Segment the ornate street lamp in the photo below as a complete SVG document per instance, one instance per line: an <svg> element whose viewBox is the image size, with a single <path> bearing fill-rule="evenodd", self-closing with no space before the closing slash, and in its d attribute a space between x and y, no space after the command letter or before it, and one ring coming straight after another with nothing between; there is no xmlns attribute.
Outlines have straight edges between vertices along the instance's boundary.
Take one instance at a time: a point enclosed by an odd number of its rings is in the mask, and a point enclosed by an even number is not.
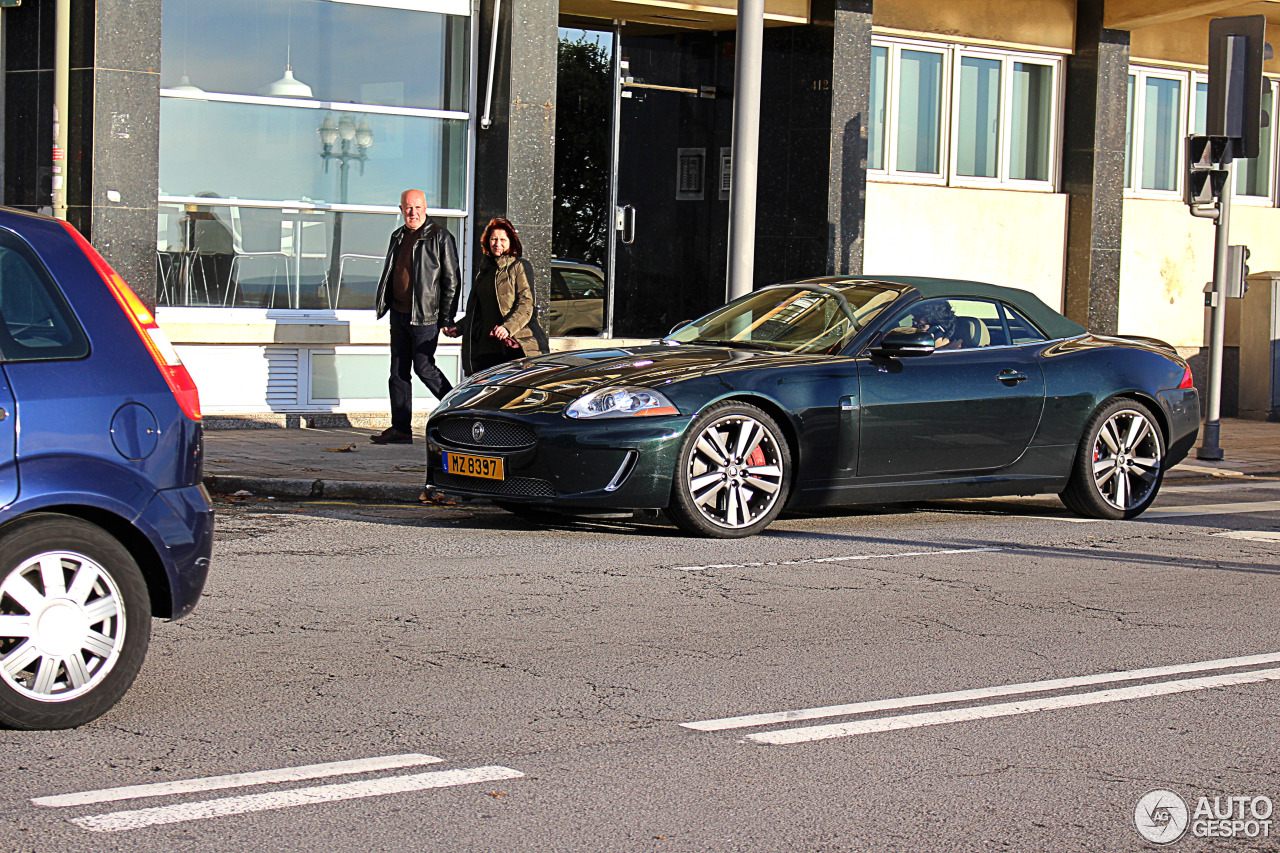
<svg viewBox="0 0 1280 853"><path fill-rule="evenodd" d="M339 169L339 203L345 205L348 200L348 175L351 162L359 162L361 176L375 138L366 117L362 117L358 126L349 114L343 114L335 124L332 114L326 116L317 131L322 147L320 154L323 162L324 172L328 173L330 160L337 160ZM334 216L334 231L328 280L331 289L339 287L343 211L337 210Z"/></svg>

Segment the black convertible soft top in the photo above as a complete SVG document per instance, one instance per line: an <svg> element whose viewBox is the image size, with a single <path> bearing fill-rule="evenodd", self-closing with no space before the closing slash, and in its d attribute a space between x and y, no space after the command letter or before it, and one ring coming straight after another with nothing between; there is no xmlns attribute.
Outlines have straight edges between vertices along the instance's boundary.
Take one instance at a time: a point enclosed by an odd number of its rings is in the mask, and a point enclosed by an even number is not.
<svg viewBox="0 0 1280 853"><path fill-rule="evenodd" d="M992 299L1004 301L1020 310L1052 339L1074 337L1088 332L1084 327L1070 320L1051 308L1036 295L1028 291L973 281L913 276L876 276L830 277L812 280L830 286L846 285L860 283L879 283L916 290L923 298L946 297L970 297Z"/></svg>

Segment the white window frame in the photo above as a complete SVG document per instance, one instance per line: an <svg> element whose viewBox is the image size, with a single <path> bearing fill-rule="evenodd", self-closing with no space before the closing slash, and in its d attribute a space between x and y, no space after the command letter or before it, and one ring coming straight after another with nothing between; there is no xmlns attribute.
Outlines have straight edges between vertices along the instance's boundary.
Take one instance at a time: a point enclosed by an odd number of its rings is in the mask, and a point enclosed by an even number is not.
<svg viewBox="0 0 1280 853"><path fill-rule="evenodd" d="M1184 137L1192 131L1194 85L1191 74L1186 71L1130 64L1129 75L1134 81L1134 97L1128 107L1133 117L1130 149L1126 161L1126 178L1132 177L1133 186L1124 187L1124 196L1129 197L1169 200L1182 198L1185 169L1183 143ZM1179 106L1180 114L1178 124L1182 131L1178 138L1174 154L1178 164L1175 176L1175 187L1171 190L1142 188L1142 155L1145 138L1145 81L1151 78L1179 81L1181 88Z"/></svg>
<svg viewBox="0 0 1280 853"><path fill-rule="evenodd" d="M1060 180L1062 142L1061 137L1065 80L1062 57L1058 55L969 44L947 43L874 34L871 46L885 48L887 52L885 74L883 168L868 168L868 176L877 181L977 188L1011 189L1056 193ZM939 170L936 174L899 169L897 162L897 137L901 90L900 82L901 54L903 50L931 52L942 56L942 77L940 91L944 92L939 119ZM997 172L995 177L964 176L957 174L959 147L960 62L968 55L1001 62ZM1052 103L1048 135L1048 178L1044 180L1013 179L1008 175L1014 133L1010 121L1013 103L1013 68L1017 61L1051 68Z"/></svg>
<svg viewBox="0 0 1280 853"><path fill-rule="evenodd" d="M925 41L873 38L873 46L887 47L888 51L885 73L886 88L885 103L884 169L868 171L884 180L945 186L948 178L950 157L949 146L943 143L950 138L949 120L951 111L949 101L952 86L950 81L951 53L949 46ZM901 170L897 168L897 135L901 88L898 84L901 54L904 49L938 54L941 58L941 79L939 87L940 106L938 147L939 171L935 173Z"/></svg>
<svg viewBox="0 0 1280 853"><path fill-rule="evenodd" d="M1061 59L1056 57L957 45L953 54L954 67L951 100L952 111L958 113L951 124L949 177L951 184L956 186L1027 189L1051 192L1056 188L1060 147L1058 143L1061 121L1063 76ZM958 115L962 78L959 69L965 56L1001 62L1000 78L999 129L997 141L997 173L995 177L967 176L958 174L960 139ZM1013 179L1010 175L1013 134L1012 116L1013 108L1013 67L1019 62L1050 68L1053 103L1051 107L1047 142L1050 146L1047 168L1048 179L1043 180Z"/></svg>

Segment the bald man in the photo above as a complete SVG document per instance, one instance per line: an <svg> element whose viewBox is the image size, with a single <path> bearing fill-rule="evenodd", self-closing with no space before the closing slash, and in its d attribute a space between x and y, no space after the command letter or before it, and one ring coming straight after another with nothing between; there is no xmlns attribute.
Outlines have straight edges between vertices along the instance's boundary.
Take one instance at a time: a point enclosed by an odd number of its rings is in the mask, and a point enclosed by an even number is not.
<svg viewBox="0 0 1280 853"><path fill-rule="evenodd" d="M456 245L452 234L428 216L425 194L420 190L410 189L401 194L400 209L405 223L393 232L376 293L375 305L378 319L390 313L391 364L389 382L392 426L370 439L377 444L412 444L412 394L411 369L438 400L451 390L451 384L437 366L434 358L440 328L453 325L460 287L460 277Z"/></svg>

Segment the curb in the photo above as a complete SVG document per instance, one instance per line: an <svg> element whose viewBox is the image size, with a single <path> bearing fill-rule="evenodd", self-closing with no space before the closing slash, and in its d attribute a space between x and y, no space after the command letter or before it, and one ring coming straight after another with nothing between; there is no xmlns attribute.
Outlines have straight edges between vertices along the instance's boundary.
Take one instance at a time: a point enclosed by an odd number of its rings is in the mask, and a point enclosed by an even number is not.
<svg viewBox="0 0 1280 853"><path fill-rule="evenodd" d="M350 499L357 500L388 501L418 504L418 496L422 490L422 485L411 485L316 479L271 478L233 475L207 475L203 481L206 488L213 494L232 495L239 491L248 491L257 496L282 498L297 500Z"/></svg>

